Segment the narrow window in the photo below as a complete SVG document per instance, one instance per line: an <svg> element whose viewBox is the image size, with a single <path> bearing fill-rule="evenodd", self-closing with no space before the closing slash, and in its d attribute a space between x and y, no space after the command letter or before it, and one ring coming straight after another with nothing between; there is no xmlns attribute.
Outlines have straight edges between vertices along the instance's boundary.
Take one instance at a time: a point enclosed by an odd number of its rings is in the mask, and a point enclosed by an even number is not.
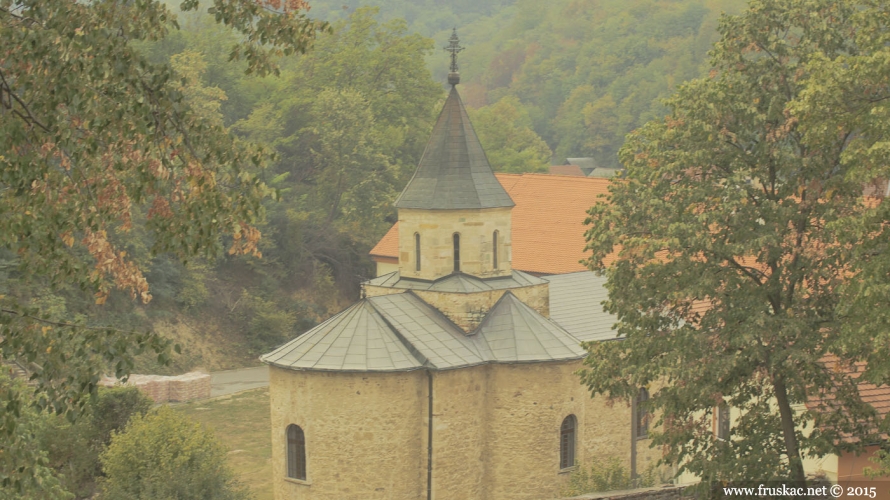
<svg viewBox="0 0 890 500"><path fill-rule="evenodd" d="M498 269L498 239L499 233L497 230L493 232L492 248L493 258L493 269L496 270Z"/></svg>
<svg viewBox="0 0 890 500"><path fill-rule="evenodd" d="M454 268L454 272L460 272L460 235L457 233L453 233L453 243L454 251L453 256Z"/></svg>
<svg viewBox="0 0 890 500"><path fill-rule="evenodd" d="M302 480L306 480L306 468L305 439L303 430L299 426L291 424L286 428L287 442L287 477Z"/></svg>
<svg viewBox="0 0 890 500"><path fill-rule="evenodd" d="M717 438L721 440L728 440L730 435L730 406L724 403L717 407Z"/></svg>
<svg viewBox="0 0 890 500"><path fill-rule="evenodd" d="M419 233L415 233L415 269L418 273L421 269L421 248L420 237Z"/></svg>
<svg viewBox="0 0 890 500"><path fill-rule="evenodd" d="M636 435L638 439L644 439L648 437L648 429L649 417L645 402L649 400L649 393L645 388L641 388L636 401Z"/></svg>
<svg viewBox="0 0 890 500"><path fill-rule="evenodd" d="M569 415L562 422L560 433L560 469L564 469L575 465L575 441L576 419L574 415Z"/></svg>

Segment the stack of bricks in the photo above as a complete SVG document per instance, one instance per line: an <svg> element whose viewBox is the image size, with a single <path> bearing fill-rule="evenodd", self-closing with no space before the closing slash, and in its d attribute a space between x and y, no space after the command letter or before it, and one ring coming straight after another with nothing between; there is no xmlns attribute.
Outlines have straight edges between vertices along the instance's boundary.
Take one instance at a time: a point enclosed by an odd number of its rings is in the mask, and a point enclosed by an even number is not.
<svg viewBox="0 0 890 500"><path fill-rule="evenodd" d="M209 398L211 390L211 380L208 374L200 372L192 372L177 376L168 378L168 395L169 401L178 402L193 401L193 400Z"/></svg>
<svg viewBox="0 0 890 500"><path fill-rule="evenodd" d="M156 403L171 402L183 402L201 399L209 398L211 389L210 374L196 371L176 376L144 375L132 374L125 385L137 387ZM116 379L106 377L101 380L100 385L108 387L122 385L120 381Z"/></svg>

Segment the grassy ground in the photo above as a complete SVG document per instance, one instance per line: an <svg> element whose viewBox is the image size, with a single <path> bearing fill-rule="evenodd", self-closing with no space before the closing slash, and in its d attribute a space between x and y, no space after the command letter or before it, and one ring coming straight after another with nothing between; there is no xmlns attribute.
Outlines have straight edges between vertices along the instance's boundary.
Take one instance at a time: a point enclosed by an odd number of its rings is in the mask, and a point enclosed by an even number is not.
<svg viewBox="0 0 890 500"><path fill-rule="evenodd" d="M244 392L210 401L201 401L176 405L177 410L202 423L213 431L229 450L229 463L239 480L249 486L253 492L256 500L273 500L272 483L270 413L268 387Z"/></svg>

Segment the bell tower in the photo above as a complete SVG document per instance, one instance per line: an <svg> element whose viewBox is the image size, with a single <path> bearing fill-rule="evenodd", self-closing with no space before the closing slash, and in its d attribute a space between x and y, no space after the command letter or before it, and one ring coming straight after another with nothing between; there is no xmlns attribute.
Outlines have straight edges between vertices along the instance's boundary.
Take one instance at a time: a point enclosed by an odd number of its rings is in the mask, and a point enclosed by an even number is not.
<svg viewBox="0 0 890 500"><path fill-rule="evenodd" d="M457 272L482 278L511 276L511 211L514 203L495 177L456 88L460 80L456 55L462 50L455 29L445 49L452 53L448 79L451 89L415 173L395 203L399 213L399 273L402 278L427 280L432 281Z"/></svg>

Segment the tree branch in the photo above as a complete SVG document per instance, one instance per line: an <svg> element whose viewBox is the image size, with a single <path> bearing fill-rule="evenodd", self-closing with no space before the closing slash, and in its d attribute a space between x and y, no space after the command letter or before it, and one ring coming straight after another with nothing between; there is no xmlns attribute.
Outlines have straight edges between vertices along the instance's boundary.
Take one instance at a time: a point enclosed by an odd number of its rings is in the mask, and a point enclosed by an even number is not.
<svg viewBox="0 0 890 500"><path fill-rule="evenodd" d="M0 313L8 314L36 321L40 323L52 326L75 328L94 331L115 331L122 332L125 331L111 327L91 327L69 323L52 321L8 309L0 309Z"/></svg>
<svg viewBox="0 0 890 500"><path fill-rule="evenodd" d="M0 69L0 105L10 110L29 124L35 124L40 128L46 132L52 132L49 128L34 117L26 103L12 91L3 73L2 69ZM13 108L13 99L24 110L25 114ZM9 96L7 102L4 102L3 97L4 92Z"/></svg>

